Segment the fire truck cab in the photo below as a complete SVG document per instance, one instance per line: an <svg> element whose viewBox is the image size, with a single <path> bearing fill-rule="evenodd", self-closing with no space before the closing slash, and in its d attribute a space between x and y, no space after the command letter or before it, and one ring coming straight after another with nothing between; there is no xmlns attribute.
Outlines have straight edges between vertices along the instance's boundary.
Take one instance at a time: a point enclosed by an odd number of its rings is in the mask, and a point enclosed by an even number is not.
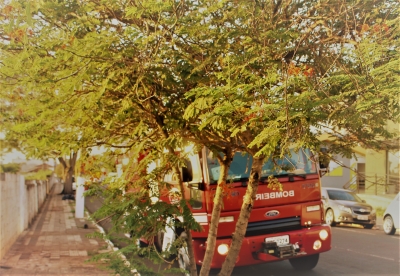
<svg viewBox="0 0 400 276"><path fill-rule="evenodd" d="M330 250L331 246L331 231L329 226L324 223L324 214L321 200L319 166L314 160L311 151L307 149L301 149L297 151L293 150L282 158L276 159L266 159L262 169L262 174L256 197L240 252L236 262L236 266L243 266L283 260L289 260L294 269L305 270L312 269L317 265L320 253ZM192 212L195 219L204 229L200 232L192 232L195 258L197 265L201 266L204 256L213 206L213 199L216 189L220 171L220 165L217 159L209 149L204 148L199 152L194 152L189 155L181 176L184 182L186 198L190 198ZM234 156L228 173L229 189L223 200L223 208L220 216L217 237L217 242L211 268L221 268L232 241L231 237L237 221L249 180L252 161L252 157L246 153L236 152ZM164 238L163 249L167 248L169 242L174 238L173 229L166 229ZM179 261L181 268L188 269L188 259L183 249ZM171 174L165 175L165 181L174 185L179 183ZM282 185L269 185L268 179L272 174Z"/></svg>

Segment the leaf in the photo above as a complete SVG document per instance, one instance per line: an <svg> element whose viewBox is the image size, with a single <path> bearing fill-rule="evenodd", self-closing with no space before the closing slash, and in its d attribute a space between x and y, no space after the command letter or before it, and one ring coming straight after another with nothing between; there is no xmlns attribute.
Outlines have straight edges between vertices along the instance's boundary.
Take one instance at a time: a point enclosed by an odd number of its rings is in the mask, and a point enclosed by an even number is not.
<svg viewBox="0 0 400 276"><path fill-rule="evenodd" d="M31 7L31 3L28 1L26 4L25 13L26 11L26 20L28 25L31 26L33 25L32 20Z"/></svg>

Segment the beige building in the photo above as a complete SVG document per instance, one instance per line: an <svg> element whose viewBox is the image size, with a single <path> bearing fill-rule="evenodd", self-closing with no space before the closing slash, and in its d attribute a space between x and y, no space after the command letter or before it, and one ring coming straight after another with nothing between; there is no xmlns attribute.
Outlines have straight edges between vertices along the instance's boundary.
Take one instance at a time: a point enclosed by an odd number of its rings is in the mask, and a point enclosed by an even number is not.
<svg viewBox="0 0 400 276"><path fill-rule="evenodd" d="M367 185L366 193L395 193L399 192L400 180L400 150L382 151L375 151L367 149L365 155L365 171L366 181L371 183L375 183L378 185ZM398 146L399 146L400 128L400 124L388 123L388 130L398 133L398 137L392 141L386 141Z"/></svg>
<svg viewBox="0 0 400 276"><path fill-rule="evenodd" d="M331 187L351 189L360 193L381 195L384 194L397 194L400 190L400 149L388 151L376 151L369 149L364 149L360 147L353 148L356 157L351 159L345 158L338 156L336 158L342 165L335 162L331 161L328 173L322 177L322 185L326 187ZM391 131L397 132L399 136L392 141L384 141L390 143L399 146L400 129L400 124L389 123L387 128ZM332 142L332 139L328 139L328 135L322 135L321 140Z"/></svg>

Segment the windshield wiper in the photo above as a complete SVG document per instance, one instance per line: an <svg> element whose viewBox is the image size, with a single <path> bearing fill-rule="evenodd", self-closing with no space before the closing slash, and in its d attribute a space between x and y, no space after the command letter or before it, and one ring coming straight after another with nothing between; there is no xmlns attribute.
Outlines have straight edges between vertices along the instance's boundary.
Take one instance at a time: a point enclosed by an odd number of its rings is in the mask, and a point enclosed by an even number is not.
<svg viewBox="0 0 400 276"><path fill-rule="evenodd" d="M302 174L290 173L286 173L284 174L274 175L274 177L284 177L288 176L289 178L289 182L294 182L295 180L294 181L294 176L302 177L303 179L307 179L307 178L306 174Z"/></svg>
<svg viewBox="0 0 400 276"><path fill-rule="evenodd" d="M302 179L307 179L306 174L302 174L288 173L289 178L289 182L294 182L295 180L294 181L294 176L298 176L304 178Z"/></svg>

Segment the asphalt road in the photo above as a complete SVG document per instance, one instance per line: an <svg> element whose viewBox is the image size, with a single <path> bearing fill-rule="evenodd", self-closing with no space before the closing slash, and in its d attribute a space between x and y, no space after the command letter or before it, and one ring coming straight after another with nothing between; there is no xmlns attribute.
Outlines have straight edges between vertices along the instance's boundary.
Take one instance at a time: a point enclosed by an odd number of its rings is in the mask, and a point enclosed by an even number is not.
<svg viewBox="0 0 400 276"><path fill-rule="evenodd" d="M355 226L340 226L332 228L332 249L328 252L321 254L318 265L312 271L304 272L294 271L289 262L285 261L254 266L238 267L234 269L232 276L259 276L302 275L319 276L330 275L400 275L400 238L399 229L394 236L385 235L383 230L370 230ZM101 201L94 199L85 199L85 206L91 213L100 206ZM106 220L100 223L106 230L110 225ZM217 271L212 271L209 275L217 275Z"/></svg>
<svg viewBox="0 0 400 276"><path fill-rule="evenodd" d="M385 235L382 230L370 230L354 227L339 226L332 228L332 248L330 251L320 255L319 263L312 271L306 272L298 272L293 270L289 262L285 261L256 266L235 268L234 272L231 276L242 276L249 275L253 276L302 275L318 276L329 275L400 275L400 236L398 230L394 236Z"/></svg>

